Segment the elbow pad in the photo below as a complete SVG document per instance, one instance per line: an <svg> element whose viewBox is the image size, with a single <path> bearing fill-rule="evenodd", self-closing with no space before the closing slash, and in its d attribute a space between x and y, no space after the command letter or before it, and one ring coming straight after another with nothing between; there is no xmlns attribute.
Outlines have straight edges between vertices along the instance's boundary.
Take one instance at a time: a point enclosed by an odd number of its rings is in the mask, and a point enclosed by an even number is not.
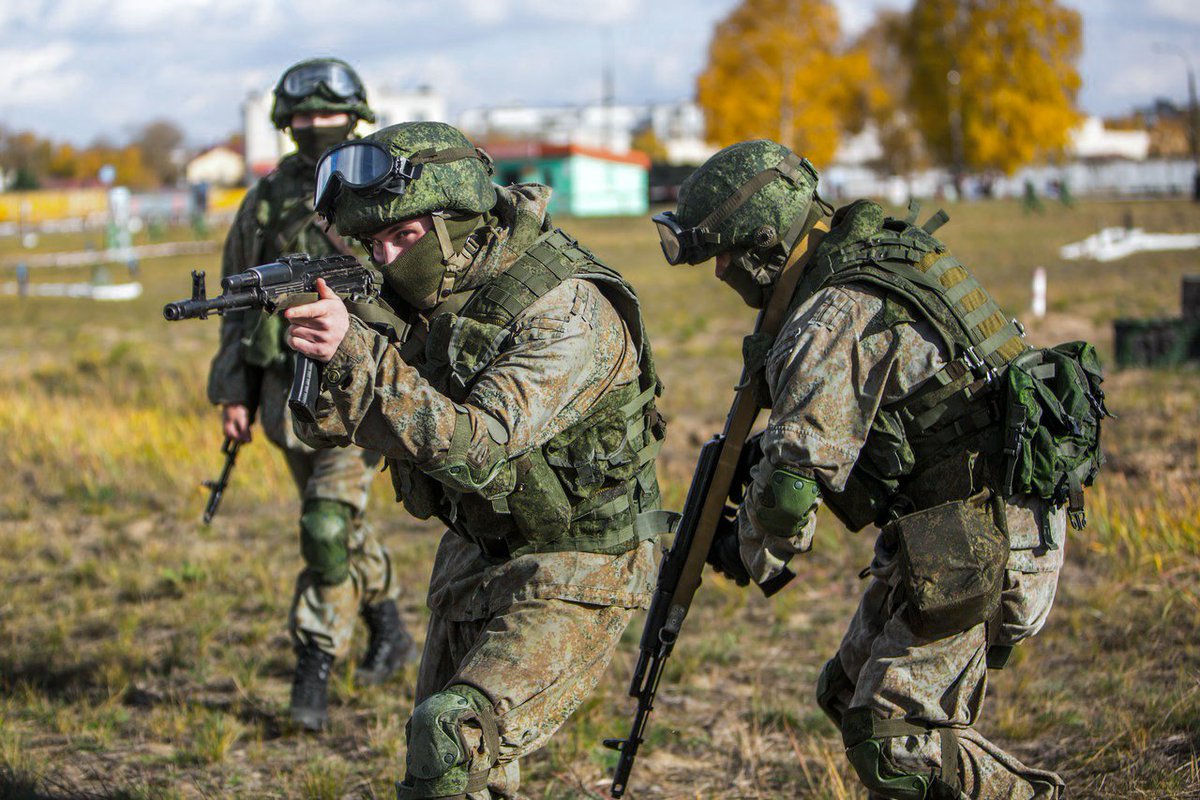
<svg viewBox="0 0 1200 800"><path fill-rule="evenodd" d="M819 485L812 479L785 468L776 468L769 477L755 510L758 523L763 532L771 536L785 539L798 535L821 497Z"/></svg>

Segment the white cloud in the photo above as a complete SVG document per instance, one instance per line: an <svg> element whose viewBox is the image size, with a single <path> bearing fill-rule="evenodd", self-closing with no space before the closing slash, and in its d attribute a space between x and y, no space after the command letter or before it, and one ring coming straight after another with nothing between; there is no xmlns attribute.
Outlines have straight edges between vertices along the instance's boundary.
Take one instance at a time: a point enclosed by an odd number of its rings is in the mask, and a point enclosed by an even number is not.
<svg viewBox="0 0 1200 800"><path fill-rule="evenodd" d="M1152 11L1169 20L1190 25L1200 25L1200 4L1194 0L1149 0L1148 5Z"/></svg>
<svg viewBox="0 0 1200 800"><path fill-rule="evenodd" d="M0 47L0 62L6 65L4 70L0 71L0 102L10 105L30 104L36 106L59 103L72 99L72 93L81 87L83 75L72 66L76 49L64 41L30 46Z"/></svg>

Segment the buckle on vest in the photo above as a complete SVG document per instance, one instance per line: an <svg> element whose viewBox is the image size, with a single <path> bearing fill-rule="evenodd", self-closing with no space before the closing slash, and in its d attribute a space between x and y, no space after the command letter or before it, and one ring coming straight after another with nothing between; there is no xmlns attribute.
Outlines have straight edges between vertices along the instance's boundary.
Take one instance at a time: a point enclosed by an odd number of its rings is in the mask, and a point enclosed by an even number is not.
<svg viewBox="0 0 1200 800"><path fill-rule="evenodd" d="M977 353L974 346L968 346L965 350L963 357L968 366L976 376L984 380L986 384L991 384L998 378L997 374Z"/></svg>

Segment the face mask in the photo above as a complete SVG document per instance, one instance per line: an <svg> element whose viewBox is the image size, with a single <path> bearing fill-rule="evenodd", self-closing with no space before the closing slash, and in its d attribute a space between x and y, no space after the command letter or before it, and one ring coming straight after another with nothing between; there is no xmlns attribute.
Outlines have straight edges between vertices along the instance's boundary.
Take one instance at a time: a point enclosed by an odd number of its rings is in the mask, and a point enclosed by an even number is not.
<svg viewBox="0 0 1200 800"><path fill-rule="evenodd" d="M446 267L442 262L441 250L434 231L430 230L407 251L387 264L378 265L388 287L407 303L416 309L425 310L435 305Z"/></svg>
<svg viewBox="0 0 1200 800"><path fill-rule="evenodd" d="M768 287L761 284L757 281L752 273L748 255L735 253L729 265L721 276L721 280L734 289L748 306L755 309L760 309L765 306Z"/></svg>
<svg viewBox="0 0 1200 800"><path fill-rule="evenodd" d="M298 152L307 160L315 163L327 149L346 140L349 136L356 122L352 120L347 124L329 127L313 126L297 129L293 128L291 135L297 146Z"/></svg>
<svg viewBox="0 0 1200 800"><path fill-rule="evenodd" d="M446 269L436 231L431 229L406 252L387 264L378 266L388 287L407 303L418 310L426 310L435 306L440 301L439 294ZM464 220L446 220L446 226L451 239L452 249L456 252L461 250L467 238L482 223L482 217L475 216Z"/></svg>

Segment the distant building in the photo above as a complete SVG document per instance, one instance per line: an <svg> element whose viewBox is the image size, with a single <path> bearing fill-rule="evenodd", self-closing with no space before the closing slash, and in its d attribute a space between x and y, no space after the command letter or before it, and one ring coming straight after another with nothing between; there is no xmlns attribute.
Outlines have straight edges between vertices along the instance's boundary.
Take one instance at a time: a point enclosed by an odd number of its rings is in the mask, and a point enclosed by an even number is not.
<svg viewBox="0 0 1200 800"><path fill-rule="evenodd" d="M1099 117L1087 117L1080 126L1071 132L1068 152L1070 156L1080 159L1124 159L1138 161L1143 161L1150 155L1151 133L1145 130L1116 130L1108 129Z"/></svg>
<svg viewBox="0 0 1200 800"><path fill-rule="evenodd" d="M185 169L186 180L190 185L203 184L218 187L229 187L241 185L244 180L246 171L243 153L239 149L226 145L217 145L202 152L187 162Z"/></svg>
<svg viewBox="0 0 1200 800"><path fill-rule="evenodd" d="M252 177L260 177L271 171L282 156L294 150L294 144L286 131L277 131L269 118L274 95L269 91L249 93L243 105L243 126L245 146L245 163L247 171ZM374 88L368 85L367 90L370 105L378 118L375 124L360 122L355 130L361 135L380 128L406 121L448 121L445 99L427 87L408 92L398 92L384 88Z"/></svg>
<svg viewBox="0 0 1200 800"><path fill-rule="evenodd" d="M574 106L516 106L468 109L460 114L457 125L473 138L483 141L541 141L560 146L573 145L621 154L631 152L635 132L650 129L666 151L667 162L674 164L700 164L717 149L705 142L703 114L694 102L679 102L663 104L597 104Z"/></svg>
<svg viewBox="0 0 1200 800"><path fill-rule="evenodd" d="M495 162L496 181L503 185L521 182L535 182L544 184L554 189L549 210L550 214L566 214L576 216L601 216L644 215L648 208L648 183L649 157L635 151L620 153L574 144L559 145L533 141L523 142L497 142L484 145Z"/></svg>

